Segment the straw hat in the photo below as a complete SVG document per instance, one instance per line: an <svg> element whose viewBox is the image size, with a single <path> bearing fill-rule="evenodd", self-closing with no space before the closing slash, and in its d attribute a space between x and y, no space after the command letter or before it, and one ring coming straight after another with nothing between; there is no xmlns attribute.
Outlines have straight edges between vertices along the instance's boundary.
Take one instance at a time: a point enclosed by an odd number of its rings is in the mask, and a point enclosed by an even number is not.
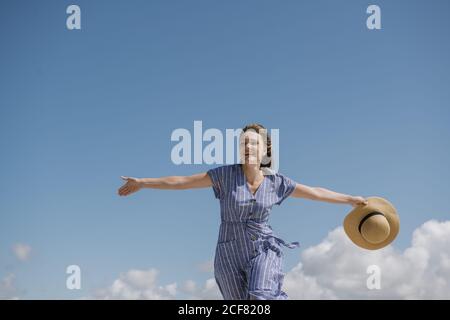
<svg viewBox="0 0 450 320"><path fill-rule="evenodd" d="M399 218L393 205L385 199L378 197L367 197L368 204L364 205L360 205L353 209L345 218L343 225L347 236L357 245L365 249L374 250L382 248L386 246L394 240L399 231Z"/></svg>

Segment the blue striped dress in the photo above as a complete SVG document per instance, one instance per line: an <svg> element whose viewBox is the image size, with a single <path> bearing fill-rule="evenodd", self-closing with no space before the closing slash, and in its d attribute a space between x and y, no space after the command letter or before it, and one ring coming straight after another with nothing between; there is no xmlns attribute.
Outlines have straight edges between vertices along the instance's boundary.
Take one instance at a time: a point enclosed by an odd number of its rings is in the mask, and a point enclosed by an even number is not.
<svg viewBox="0 0 450 320"><path fill-rule="evenodd" d="M295 190L296 182L284 175L266 169L263 181L254 195L250 190L241 164L223 165L206 171L212 181L212 187L215 197L220 200L221 221L214 261L214 275L220 291L225 300L250 300L287 299L287 294L281 290L284 276L282 270L282 263L283 253L280 246L291 248L299 246L298 242L288 243L274 235L268 221L273 205L279 205Z"/></svg>

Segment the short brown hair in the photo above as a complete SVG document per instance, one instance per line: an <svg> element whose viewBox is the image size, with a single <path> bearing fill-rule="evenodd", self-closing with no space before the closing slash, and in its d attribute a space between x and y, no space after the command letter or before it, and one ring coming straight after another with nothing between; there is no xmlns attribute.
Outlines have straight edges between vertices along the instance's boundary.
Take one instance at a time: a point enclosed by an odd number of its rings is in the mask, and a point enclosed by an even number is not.
<svg viewBox="0 0 450 320"><path fill-rule="evenodd" d="M262 131L265 131L267 148L267 152L266 155L269 160L269 162L264 164L262 160L261 164L259 168L266 167L270 168L272 164L271 157L271 139L269 135L268 131L263 125L256 123L252 123L247 125L242 129L243 133L251 129L252 129L259 134L261 130Z"/></svg>

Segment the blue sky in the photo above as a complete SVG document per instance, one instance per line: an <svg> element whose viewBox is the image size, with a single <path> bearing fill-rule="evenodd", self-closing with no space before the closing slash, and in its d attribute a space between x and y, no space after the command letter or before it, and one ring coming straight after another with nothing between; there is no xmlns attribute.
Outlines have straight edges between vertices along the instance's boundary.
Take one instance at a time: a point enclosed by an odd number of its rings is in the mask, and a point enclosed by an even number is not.
<svg viewBox="0 0 450 320"><path fill-rule="evenodd" d="M213 258L219 223L219 205L210 188L184 191L145 190L124 199L115 193L122 183L120 175L147 177L194 174L215 167L206 165L174 165L170 159L172 131L178 128L193 130L194 120L202 120L204 128L239 128L252 121L280 130L280 171L300 183L355 195L387 197L396 207L401 217L401 231L393 246L401 250L410 245L412 232L427 219L448 220L450 203L450 107L450 5L448 1L235 1L2 1L0 5L0 134L1 160L0 203L0 280L13 272L20 298L76 298L90 295L93 290L107 286L122 272L132 269L160 269L158 281L162 284L190 279L201 282L213 275L199 270L198 265ZM340 225L351 207L291 198L272 211L271 224L281 238L302 243L300 249L286 251L285 270L296 264L303 249L320 242L329 231ZM65 286L65 268L74 263L82 268L82 290L68 291ZM381 7L382 30L366 29L366 8L372 3ZM66 7L74 2L81 7L81 30L66 29ZM33 250L27 262L18 261L11 248L17 243L27 243Z"/></svg>

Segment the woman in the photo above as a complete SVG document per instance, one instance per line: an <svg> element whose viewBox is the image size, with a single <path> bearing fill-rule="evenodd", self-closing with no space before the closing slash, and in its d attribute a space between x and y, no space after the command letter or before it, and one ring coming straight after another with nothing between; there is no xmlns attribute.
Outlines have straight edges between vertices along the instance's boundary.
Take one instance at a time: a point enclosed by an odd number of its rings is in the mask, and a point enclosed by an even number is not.
<svg viewBox="0 0 450 320"><path fill-rule="evenodd" d="M205 172L189 176L172 176L157 178L142 178L122 177L126 182L118 191L119 195L125 196L144 188L171 189L184 189L212 187L215 197L220 200L221 222L214 260L214 275L220 291L225 299L256 299L260 300L275 299L287 299L286 293L282 291L283 278L281 245L291 248L299 246L298 242L288 243L274 235L271 228L267 223L273 205L280 205L288 196L322 201L355 205L367 204L367 200L362 197L343 194L317 187L311 187L297 183L285 175L271 171L271 141L266 129L261 124L250 124L243 128L240 138L240 164L226 165L211 169Z"/></svg>

